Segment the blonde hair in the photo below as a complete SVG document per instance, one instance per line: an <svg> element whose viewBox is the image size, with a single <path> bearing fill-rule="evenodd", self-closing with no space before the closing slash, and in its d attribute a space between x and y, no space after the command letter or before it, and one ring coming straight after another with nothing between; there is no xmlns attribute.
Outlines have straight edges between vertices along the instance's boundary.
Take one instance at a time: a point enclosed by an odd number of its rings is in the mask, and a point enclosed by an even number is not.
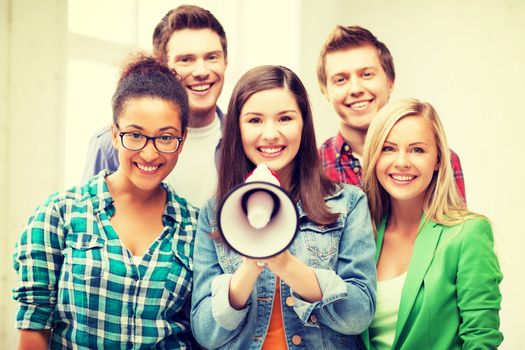
<svg viewBox="0 0 525 350"><path fill-rule="evenodd" d="M413 116L424 118L430 126L436 142L438 154L438 168L435 172L427 190L423 210L427 219L445 225L455 225L463 222L473 216L479 216L468 211L465 203L458 192L455 182L450 157L450 153L442 124L437 113L431 104L414 99L401 99L385 105L374 118L368 130L364 148L363 161L364 179L363 188L368 197L369 206L374 226L377 227L381 221L390 212L390 197L378 181L375 169L387 136L396 123L403 118Z"/></svg>

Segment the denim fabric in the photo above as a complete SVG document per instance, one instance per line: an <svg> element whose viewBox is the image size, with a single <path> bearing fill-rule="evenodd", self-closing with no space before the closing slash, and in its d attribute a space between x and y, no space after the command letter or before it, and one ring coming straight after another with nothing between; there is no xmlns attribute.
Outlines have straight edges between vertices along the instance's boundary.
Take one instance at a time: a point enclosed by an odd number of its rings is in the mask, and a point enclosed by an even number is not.
<svg viewBox="0 0 525 350"><path fill-rule="evenodd" d="M320 226L309 220L300 204L298 206L300 230L289 249L291 253L313 269L323 293L323 300L311 303L301 299L285 283L281 282L281 301L286 339L289 349L359 349L359 333L369 326L375 311L375 288L376 284L375 245L366 197L359 188L349 185L343 185L342 189L325 200L332 211L340 213L340 218L332 225ZM266 334L271 314L275 289L276 276L268 269L262 272L244 310L235 310L229 305L228 292L230 277L242 262L241 256L231 250L222 242L209 237L210 233L217 231L215 216L215 202L211 199L200 212L194 251L194 283L192 299L191 322L192 330L198 342L207 348L238 349L260 349Z"/></svg>

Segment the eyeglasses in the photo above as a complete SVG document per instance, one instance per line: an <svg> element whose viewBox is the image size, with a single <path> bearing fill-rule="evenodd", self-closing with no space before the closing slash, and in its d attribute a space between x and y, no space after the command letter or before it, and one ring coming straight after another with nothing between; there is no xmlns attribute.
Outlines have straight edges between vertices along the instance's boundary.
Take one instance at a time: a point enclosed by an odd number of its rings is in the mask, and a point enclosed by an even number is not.
<svg viewBox="0 0 525 350"><path fill-rule="evenodd" d="M121 139L121 143L123 147L127 149L136 151L141 150L146 146L147 142L151 140L155 146L156 150L162 153L173 153L177 152L183 139L184 138L176 136L168 135L163 135L152 137L144 135L138 132L120 132L119 135Z"/></svg>

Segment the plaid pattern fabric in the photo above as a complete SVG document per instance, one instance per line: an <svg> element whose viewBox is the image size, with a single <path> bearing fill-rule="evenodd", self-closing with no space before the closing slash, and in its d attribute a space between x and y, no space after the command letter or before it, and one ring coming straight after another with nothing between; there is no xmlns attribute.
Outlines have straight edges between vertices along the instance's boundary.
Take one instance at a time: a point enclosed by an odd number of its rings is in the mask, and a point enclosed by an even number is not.
<svg viewBox="0 0 525 350"><path fill-rule="evenodd" d="M189 323L189 312L193 265L192 259L194 237L197 221L197 210L175 194L168 185L163 184L168 195L163 217L164 230L146 252L139 264L135 264L129 250L124 247L109 221L115 211L112 198L105 181L108 171L102 171L85 185L52 195L40 206L29 220L17 243L14 256L14 267L18 274L19 286L14 291L14 298L19 304L15 326L20 329L51 329L50 349L187 349L192 338Z"/></svg>
<svg viewBox="0 0 525 350"><path fill-rule="evenodd" d="M362 169L359 160L352 155L352 151L349 145L344 140L341 134L339 132L337 136L327 139L321 146L319 152L323 168L327 176L333 181L355 185L361 187Z"/></svg>
<svg viewBox="0 0 525 350"><path fill-rule="evenodd" d="M362 169L359 160L353 156L351 147L345 141L340 132L336 136L328 139L321 145L319 152L323 167L327 176L333 181L351 184L361 187L362 183ZM463 174L460 161L458 155L451 150L451 163L453 170L454 176L459 193L462 198L466 201L466 194Z"/></svg>

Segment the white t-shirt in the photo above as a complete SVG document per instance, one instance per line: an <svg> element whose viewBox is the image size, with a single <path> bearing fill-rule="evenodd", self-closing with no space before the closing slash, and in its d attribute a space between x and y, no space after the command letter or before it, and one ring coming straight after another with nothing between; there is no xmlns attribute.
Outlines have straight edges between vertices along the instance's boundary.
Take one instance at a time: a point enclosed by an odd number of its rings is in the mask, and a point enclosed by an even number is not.
<svg viewBox="0 0 525 350"><path fill-rule="evenodd" d="M192 204L199 208L210 198L215 194L217 183L217 172L215 156L216 147L221 138L221 130L219 118L217 116L214 121L208 126L200 128L187 128L187 137L182 151L179 156L177 164L171 173L166 177L165 181L173 187L177 194L186 199Z"/></svg>
<svg viewBox="0 0 525 350"><path fill-rule="evenodd" d="M382 350L391 349L395 336L399 308L402 292L406 278L407 272L388 280L377 282L377 289L376 312L369 330L371 343L375 349Z"/></svg>

